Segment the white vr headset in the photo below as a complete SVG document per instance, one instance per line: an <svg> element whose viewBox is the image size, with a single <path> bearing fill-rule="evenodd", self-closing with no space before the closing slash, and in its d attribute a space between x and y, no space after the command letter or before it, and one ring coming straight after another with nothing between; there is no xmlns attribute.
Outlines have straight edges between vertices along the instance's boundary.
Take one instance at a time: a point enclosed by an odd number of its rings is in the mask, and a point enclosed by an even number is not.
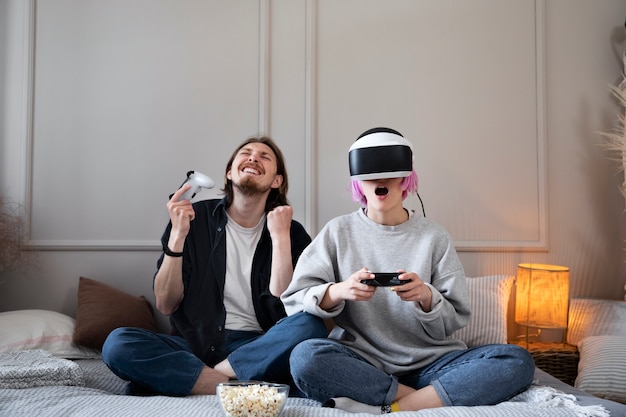
<svg viewBox="0 0 626 417"><path fill-rule="evenodd" d="M380 127L363 132L349 149L349 163L350 175L353 180L364 180L405 177L410 175L412 171L413 155L411 143L398 132L388 128Z"/></svg>

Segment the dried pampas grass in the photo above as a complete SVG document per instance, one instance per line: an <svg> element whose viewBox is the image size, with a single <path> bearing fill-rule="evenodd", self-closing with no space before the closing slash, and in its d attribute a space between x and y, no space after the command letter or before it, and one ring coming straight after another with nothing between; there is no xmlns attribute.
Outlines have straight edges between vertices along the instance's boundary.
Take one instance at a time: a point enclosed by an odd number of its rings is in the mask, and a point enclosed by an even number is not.
<svg viewBox="0 0 626 417"><path fill-rule="evenodd" d="M618 116L616 128L611 133L600 133L605 140L601 146L612 154L611 158L616 164L616 169L620 172L625 172L625 179L619 189L626 200L626 74L619 85L610 87L611 92L618 102L620 109ZM626 72L626 53L623 57L624 67Z"/></svg>
<svg viewBox="0 0 626 417"><path fill-rule="evenodd" d="M0 197L0 272L5 271L24 271L33 266L34 256L34 252L25 249L24 226L22 218L17 213L17 205L7 202L4 198Z"/></svg>

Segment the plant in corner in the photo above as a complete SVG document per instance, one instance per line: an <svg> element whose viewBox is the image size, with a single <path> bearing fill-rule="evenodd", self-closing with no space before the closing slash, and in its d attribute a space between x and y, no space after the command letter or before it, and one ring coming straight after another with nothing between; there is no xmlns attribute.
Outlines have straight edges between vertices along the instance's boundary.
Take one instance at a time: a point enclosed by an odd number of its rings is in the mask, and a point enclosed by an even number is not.
<svg viewBox="0 0 626 417"><path fill-rule="evenodd" d="M613 96L617 99L620 110L617 117L617 122L616 126L612 132L602 132L601 136L605 139L601 146L609 151L612 156L611 158L617 165L618 172L624 172L624 180L619 188L626 201L626 52L622 56L622 61L624 70L621 81L618 85L610 86ZM626 300L626 282L624 288L624 300Z"/></svg>
<svg viewBox="0 0 626 417"><path fill-rule="evenodd" d="M618 172L624 172L626 175L626 75L624 75L621 82L615 86L610 86L611 92L618 102L620 110L618 115L616 128L611 132L602 132L601 135L606 140L602 143L602 147L610 152L613 160L617 163ZM619 189L626 200L626 176ZM626 71L626 53L622 58L624 63L624 67Z"/></svg>

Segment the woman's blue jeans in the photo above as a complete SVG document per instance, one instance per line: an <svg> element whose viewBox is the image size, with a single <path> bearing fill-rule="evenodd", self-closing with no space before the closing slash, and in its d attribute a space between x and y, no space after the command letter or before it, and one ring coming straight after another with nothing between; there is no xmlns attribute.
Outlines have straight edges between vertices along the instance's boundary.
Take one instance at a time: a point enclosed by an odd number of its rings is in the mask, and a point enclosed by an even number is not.
<svg viewBox="0 0 626 417"><path fill-rule="evenodd" d="M138 328L123 327L116 329L108 335L102 349L102 359L117 376L134 384L135 392L181 396L189 395L205 365L199 358L192 353L190 347L182 337L161 334ZM289 356L294 346L306 339L325 337L326 329L322 319L303 312L284 318L265 333L233 331L227 331L225 344L222 348L238 378L242 380L259 380L293 384L289 368ZM294 385L291 395L298 395Z"/></svg>
<svg viewBox="0 0 626 417"><path fill-rule="evenodd" d="M527 389L531 384L534 373L534 362L531 355L524 349L516 345L498 344L476 347L449 353L428 366L417 371L397 377L389 375L378 369L354 351L331 339L314 339L301 342L292 352L290 362L292 375L296 386L308 397L323 402L335 397L348 397L363 403L375 405L391 404L395 398L399 383L418 389L432 384L445 406L461 406L492 405L508 399Z"/></svg>

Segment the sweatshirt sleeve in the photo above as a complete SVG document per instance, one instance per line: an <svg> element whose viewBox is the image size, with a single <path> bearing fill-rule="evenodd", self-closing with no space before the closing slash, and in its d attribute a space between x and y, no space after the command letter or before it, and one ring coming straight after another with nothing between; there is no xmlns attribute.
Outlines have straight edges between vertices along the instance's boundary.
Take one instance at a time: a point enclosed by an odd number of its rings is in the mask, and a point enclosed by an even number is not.
<svg viewBox="0 0 626 417"><path fill-rule="evenodd" d="M302 253L294 270L292 281L280 298L288 315L292 315L304 311L325 319L333 317L341 312L345 304L343 303L329 311L321 309L319 306L329 286L336 281L330 253L327 242L324 236L324 229Z"/></svg>
<svg viewBox="0 0 626 417"><path fill-rule="evenodd" d="M434 339L441 340L448 337L461 328L466 326L470 319L471 309L469 303L467 284L463 267L453 246L452 241L448 240L441 255L433 254L433 268L429 286L432 292L432 310L427 313L420 313L420 320L425 332Z"/></svg>

